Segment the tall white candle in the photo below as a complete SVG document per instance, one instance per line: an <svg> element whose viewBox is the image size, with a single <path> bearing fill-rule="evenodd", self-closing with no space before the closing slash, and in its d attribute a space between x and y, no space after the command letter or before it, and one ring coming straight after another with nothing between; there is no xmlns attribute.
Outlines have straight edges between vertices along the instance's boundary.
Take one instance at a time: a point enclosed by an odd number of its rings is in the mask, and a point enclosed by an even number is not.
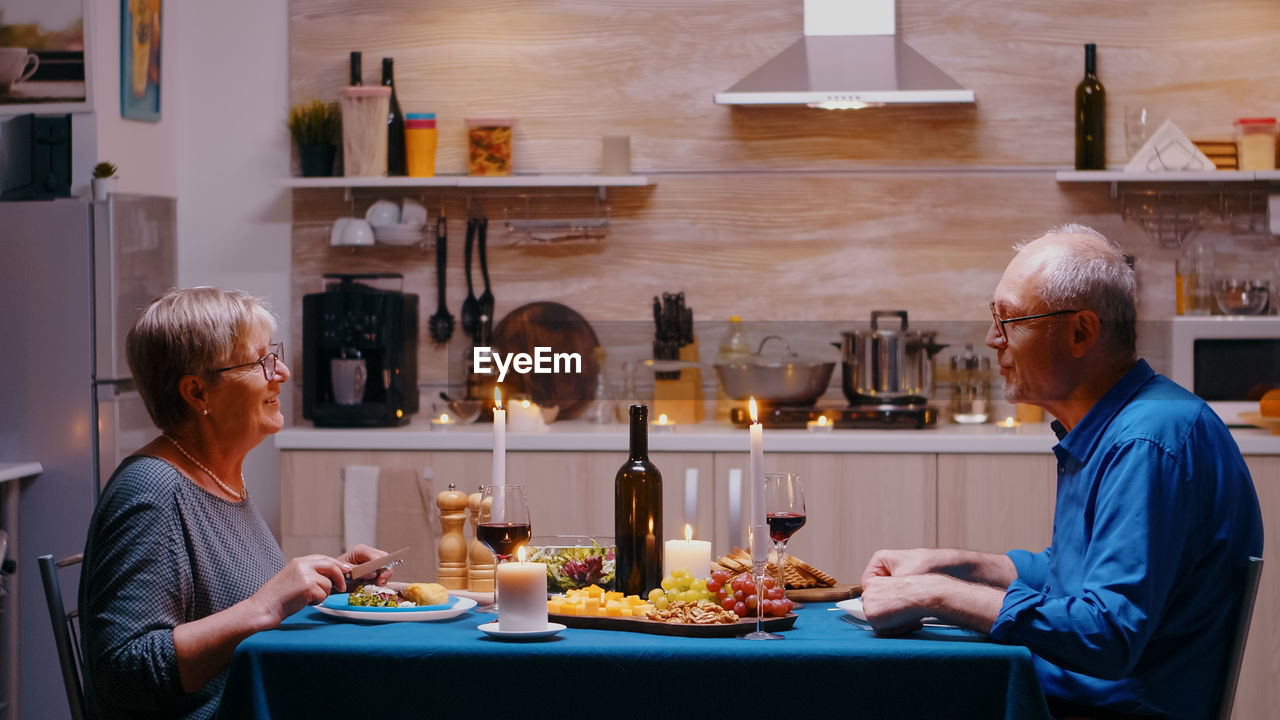
<svg viewBox="0 0 1280 720"><path fill-rule="evenodd" d="M545 563L524 562L525 550L523 546L518 549L519 561L499 564L496 569L499 598L499 630L505 632L537 631L546 629L548 624L547 591L547 575Z"/></svg>
<svg viewBox="0 0 1280 720"><path fill-rule="evenodd" d="M751 511L751 525L766 525L764 494L764 485L765 477L763 457L763 428L758 419L756 400L751 396L749 403L750 414L752 421L750 428L750 477L752 506Z"/></svg>
<svg viewBox="0 0 1280 720"><path fill-rule="evenodd" d="M710 577L711 545L710 541L693 540L691 525L685 524L685 540L667 540L664 544L664 570L669 574L676 570L682 569L689 570L695 578L706 578Z"/></svg>
<svg viewBox="0 0 1280 720"><path fill-rule="evenodd" d="M491 484L495 486L505 486L505 445L506 411L502 409L501 391L496 387L494 392L495 402L493 432L493 451Z"/></svg>

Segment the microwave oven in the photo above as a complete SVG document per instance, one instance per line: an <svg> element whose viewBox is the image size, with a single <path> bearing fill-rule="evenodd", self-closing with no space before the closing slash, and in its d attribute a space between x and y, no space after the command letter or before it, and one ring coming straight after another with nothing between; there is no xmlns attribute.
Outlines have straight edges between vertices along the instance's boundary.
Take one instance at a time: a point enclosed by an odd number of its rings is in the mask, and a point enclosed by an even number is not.
<svg viewBox="0 0 1280 720"><path fill-rule="evenodd" d="M1200 396L1229 425L1248 425L1240 417L1240 412L1258 412L1260 398L1267 390L1280 387L1280 316L1218 316L1186 317L1173 318L1171 337L1171 379Z"/></svg>

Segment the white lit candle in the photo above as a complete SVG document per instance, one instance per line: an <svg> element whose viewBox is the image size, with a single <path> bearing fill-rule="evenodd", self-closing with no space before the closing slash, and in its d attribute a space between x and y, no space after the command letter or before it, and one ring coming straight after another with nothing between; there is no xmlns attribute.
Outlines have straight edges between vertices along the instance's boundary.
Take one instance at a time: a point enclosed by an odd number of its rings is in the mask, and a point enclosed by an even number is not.
<svg viewBox="0 0 1280 720"><path fill-rule="evenodd" d="M446 413L441 413L440 416L431 420L431 425L433 430L449 430L458 423Z"/></svg>
<svg viewBox="0 0 1280 720"><path fill-rule="evenodd" d="M668 574L681 569L689 570L695 578L706 578L710 577L711 545L710 541L692 540L692 526L686 523L685 530L685 540L667 540L664 544L664 571Z"/></svg>
<svg viewBox="0 0 1280 720"><path fill-rule="evenodd" d="M756 401L752 395L749 400L749 410L752 423L749 428L750 436L750 479L752 504L751 509L751 525L765 525L766 521L764 497L764 487L765 477L763 455L763 427L759 421Z"/></svg>
<svg viewBox="0 0 1280 720"><path fill-rule="evenodd" d="M821 415L817 419L808 421L807 424L807 429L811 432L828 432L833 428L833 424L828 419L825 415Z"/></svg>
<svg viewBox="0 0 1280 720"><path fill-rule="evenodd" d="M509 415L510 431L515 432L541 432L545 427L541 413L541 407L527 399L509 403L506 411Z"/></svg>
<svg viewBox="0 0 1280 720"><path fill-rule="evenodd" d="M495 387L494 393L495 405L493 423L493 450L491 484L497 486L505 486L505 445L506 411L502 409L502 402L500 389Z"/></svg>
<svg viewBox="0 0 1280 720"><path fill-rule="evenodd" d="M526 561L526 548L522 545L517 552L518 561L499 564L496 569L497 583L500 595L499 604L499 630L505 632L537 631L546 629L548 622L546 564Z"/></svg>
<svg viewBox="0 0 1280 720"><path fill-rule="evenodd" d="M672 419L671 421L665 413L661 413L655 421L651 425L652 429L658 432L671 432L676 424Z"/></svg>
<svg viewBox="0 0 1280 720"><path fill-rule="evenodd" d="M1021 423L1011 416L996 424L997 433L1002 434L1017 434L1019 430Z"/></svg>

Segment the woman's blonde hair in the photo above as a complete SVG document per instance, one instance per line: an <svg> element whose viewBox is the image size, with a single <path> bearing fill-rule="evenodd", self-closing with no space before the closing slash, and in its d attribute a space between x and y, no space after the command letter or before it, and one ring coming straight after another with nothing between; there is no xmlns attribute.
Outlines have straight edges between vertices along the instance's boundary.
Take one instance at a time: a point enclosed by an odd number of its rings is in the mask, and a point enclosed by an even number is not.
<svg viewBox="0 0 1280 720"><path fill-rule="evenodd" d="M263 301L239 290L223 290L212 286L171 290L151 303L142 313L128 334L126 342L127 359L137 388L153 421L162 431L171 429L194 414L179 392L179 381L185 375L196 375L213 384L220 382L220 374L214 369L234 364L232 358L245 348L253 331L261 327L273 334L277 326L275 319Z"/></svg>

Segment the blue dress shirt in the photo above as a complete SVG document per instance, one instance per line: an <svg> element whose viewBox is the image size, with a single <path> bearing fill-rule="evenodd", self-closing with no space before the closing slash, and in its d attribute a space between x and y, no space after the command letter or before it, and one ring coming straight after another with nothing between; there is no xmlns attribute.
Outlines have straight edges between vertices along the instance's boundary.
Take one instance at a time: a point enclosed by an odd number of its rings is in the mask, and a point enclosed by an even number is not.
<svg viewBox="0 0 1280 720"><path fill-rule="evenodd" d="M1247 556L1262 554L1263 532L1260 511L1252 480L1236 443L1223 423L1203 401L1138 360L1069 433L1055 421L1058 484L1051 545L1042 552L1010 551L1019 576L1009 587L990 636L997 641L1026 645L1032 653L1046 697L1125 713L1164 715L1170 718L1209 718L1218 700Z"/></svg>

